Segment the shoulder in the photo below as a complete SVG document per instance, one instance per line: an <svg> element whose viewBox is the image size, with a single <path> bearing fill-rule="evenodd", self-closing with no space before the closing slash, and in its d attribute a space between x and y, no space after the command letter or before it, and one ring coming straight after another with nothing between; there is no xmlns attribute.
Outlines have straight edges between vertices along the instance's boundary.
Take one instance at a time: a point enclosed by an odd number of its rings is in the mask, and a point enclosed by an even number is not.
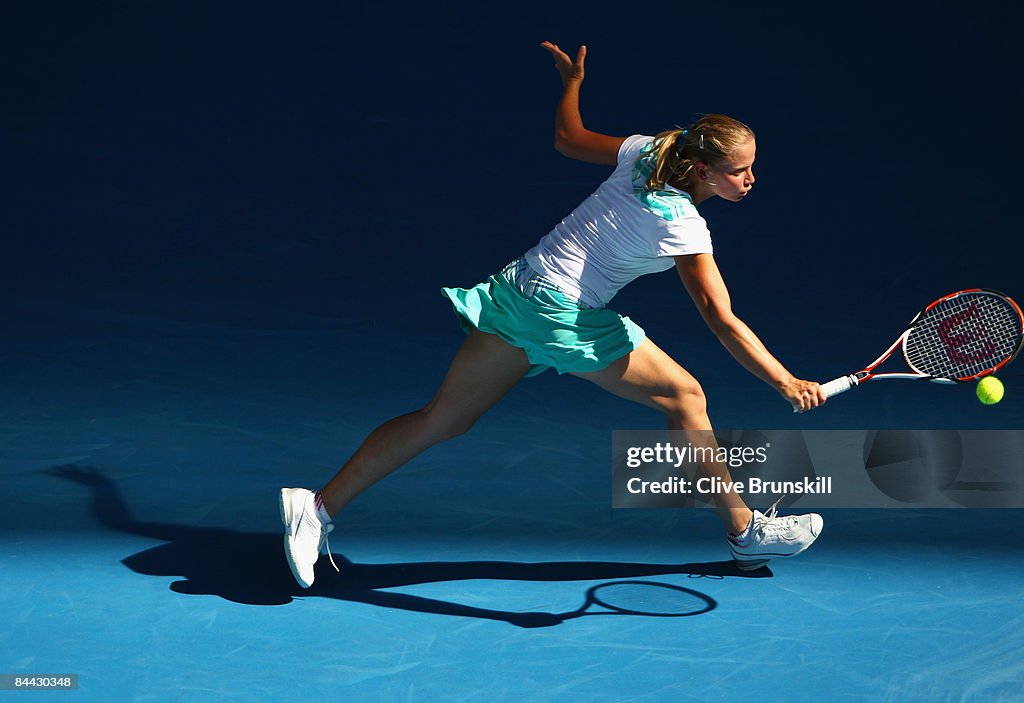
<svg viewBox="0 0 1024 703"><path fill-rule="evenodd" d="M654 141L654 137L640 134L634 134L624 139L618 150L617 159L617 164L631 163L640 157L647 147Z"/></svg>
<svg viewBox="0 0 1024 703"><path fill-rule="evenodd" d="M652 199L644 205L662 220L661 235L655 246L657 256L674 256L713 252L713 245L710 231L705 220L699 213L687 194L677 191L673 193L660 191L655 193L649 193Z"/></svg>
<svg viewBox="0 0 1024 703"><path fill-rule="evenodd" d="M634 195L647 209L660 218L671 223L676 222L698 222L706 229L704 218L700 215L689 194L669 186L664 190L650 190L641 184L634 187Z"/></svg>

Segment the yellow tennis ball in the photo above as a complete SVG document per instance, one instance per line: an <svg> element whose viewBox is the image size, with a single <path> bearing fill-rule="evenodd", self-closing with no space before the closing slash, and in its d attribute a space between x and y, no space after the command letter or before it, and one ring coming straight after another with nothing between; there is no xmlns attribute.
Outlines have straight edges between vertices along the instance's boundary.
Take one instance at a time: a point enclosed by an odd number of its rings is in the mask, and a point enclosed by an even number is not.
<svg viewBox="0 0 1024 703"><path fill-rule="evenodd" d="M1001 381L994 376L987 376L979 381L976 388L976 394L981 403L988 405L992 405L1000 402L1004 394L1004 387Z"/></svg>

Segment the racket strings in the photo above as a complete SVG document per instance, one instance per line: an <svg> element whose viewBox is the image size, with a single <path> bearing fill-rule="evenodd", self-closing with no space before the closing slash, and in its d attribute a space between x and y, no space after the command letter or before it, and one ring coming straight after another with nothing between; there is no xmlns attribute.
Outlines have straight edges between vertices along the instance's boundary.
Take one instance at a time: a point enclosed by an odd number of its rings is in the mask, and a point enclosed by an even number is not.
<svg viewBox="0 0 1024 703"><path fill-rule="evenodd" d="M986 292L969 292L943 301L928 311L915 323L904 344L904 351L908 364L919 372L939 378L966 379L993 369L1015 354L1021 343L1021 316L1014 305L997 294Z"/></svg>

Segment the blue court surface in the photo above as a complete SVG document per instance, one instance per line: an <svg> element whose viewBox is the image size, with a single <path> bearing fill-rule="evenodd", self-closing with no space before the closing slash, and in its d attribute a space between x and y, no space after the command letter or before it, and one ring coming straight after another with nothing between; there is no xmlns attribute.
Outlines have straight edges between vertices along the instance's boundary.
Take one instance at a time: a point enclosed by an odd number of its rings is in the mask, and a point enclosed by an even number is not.
<svg viewBox="0 0 1024 703"><path fill-rule="evenodd" d="M992 287L1024 299L1019 263L1019 102L1012 98L1020 56L1009 6L989 2L956 11L882 9L829 19L815 6L517 8L399 3L376 6L142 5L48 7L11 17L16 58L4 67L11 96L1 120L5 167L0 323L0 595L0 675L76 674L78 691L0 694L8 700L155 701L930 701L1016 701L1024 698L1024 557L1018 509L837 509L824 511L825 531L808 553L754 572L738 572L711 510L612 510L610 461L613 429L662 429L660 415L553 371L521 383L467 434L433 448L356 499L338 518L329 542L340 575L321 557L313 589L300 590L283 559L276 492L283 486L320 487L379 424L429 401L463 337L439 287L473 285L531 246L607 176L606 168L568 161L551 148L559 79L539 41L589 47L582 113L589 128L612 134L653 133L707 112L734 113L758 132L757 186L746 202L702 205L736 311L795 374L825 381L871 361L924 303L958 288ZM735 429L1024 429L1024 361L1001 371L1008 395L998 406L981 406L970 386L874 383L802 416L734 362L707 331L673 272L637 280L613 302L703 383L716 426ZM673 616L609 614L585 603L595 587L618 582L652 582L690 604Z"/></svg>

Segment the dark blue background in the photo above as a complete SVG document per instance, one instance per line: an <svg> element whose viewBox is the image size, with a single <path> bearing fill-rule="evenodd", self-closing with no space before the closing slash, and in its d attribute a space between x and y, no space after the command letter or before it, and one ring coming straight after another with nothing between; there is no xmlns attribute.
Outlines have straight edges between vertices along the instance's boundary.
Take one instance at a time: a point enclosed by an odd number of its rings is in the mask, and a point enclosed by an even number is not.
<svg viewBox="0 0 1024 703"><path fill-rule="evenodd" d="M535 242L604 178L608 169L564 160L551 147L558 78L539 42L551 38L572 54L582 41L590 47L582 104L587 126L611 134L652 133L709 112L727 112L751 124L758 135L757 187L741 206L712 200L703 209L737 311L796 374L824 380L858 368L883 349L916 310L939 295L963 287L993 287L1024 297L1017 261L1019 165L1016 12L1008 2L915 11L899 4L845 5L555 6L400 2L375 5L102 4L98 7L48 5L16 18L3 130L6 171L3 274L11 332L54 324L25 301L87 302L106 310L244 319L302 314L340 316L353 323L351 344L373 346L375 329L458 332L436 288L475 283ZM673 273L639 280L614 301L706 384L719 417L735 426L787 423L773 397L730 361L703 327ZM1010 393L1002 406L982 412L967 389L871 388L803 426L907 422L910 406L924 425L1018 426L1024 416L1012 386L1021 376L1008 370ZM447 362L418 359L414 349L381 345L375 358L394 367Z"/></svg>

